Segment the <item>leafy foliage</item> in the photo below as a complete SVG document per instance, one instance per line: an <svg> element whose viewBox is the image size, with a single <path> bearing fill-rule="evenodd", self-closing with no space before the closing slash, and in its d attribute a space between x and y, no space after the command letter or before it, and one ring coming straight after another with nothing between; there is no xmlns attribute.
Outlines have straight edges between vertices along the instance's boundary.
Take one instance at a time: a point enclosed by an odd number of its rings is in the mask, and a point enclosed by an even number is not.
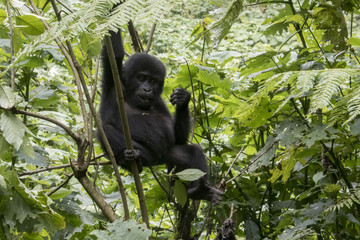
<svg viewBox="0 0 360 240"><path fill-rule="evenodd" d="M230 231L240 239L356 239L360 232L359 150L360 120L359 56L360 52L359 5L356 1L290 1L286 2L224 1L199 2L194 0L172 1L128 0L109 12L113 5L121 1L94 0L90 1L54 2L62 15L58 21L51 2L41 1L32 2L10 1L10 8L0 3L0 170L0 239L148 239L177 239L181 238L216 239L218 229L223 228L227 219L233 220ZM121 178L126 190L131 220L108 221L90 193L86 192L69 163L90 162L85 175L119 218L124 217L124 209L112 167L100 160L103 153L93 133L95 128L89 108L83 100L83 91L89 89L91 97L90 102L99 103L98 58L101 48L101 40L109 30L124 29L123 34L128 36L125 24L131 19L136 24L140 38L145 44L150 36L150 25L157 23L151 53L161 58L166 65L168 74L163 96L166 101L175 87L186 87L192 94L193 129L189 140L202 146L209 160L211 182L225 191L223 200L215 206L205 202L189 202L186 195L186 183L202 176L202 172L192 169L176 173L167 173L164 166L144 170L141 174L151 226L150 231L140 224L139 201L133 178L127 171L120 170ZM77 77L82 74L88 88L80 88ZM125 36L125 48L132 53L130 39ZM66 48L65 52L59 51L59 45ZM76 59L70 59L67 54L72 53ZM80 66L82 71L73 71Z"/></svg>

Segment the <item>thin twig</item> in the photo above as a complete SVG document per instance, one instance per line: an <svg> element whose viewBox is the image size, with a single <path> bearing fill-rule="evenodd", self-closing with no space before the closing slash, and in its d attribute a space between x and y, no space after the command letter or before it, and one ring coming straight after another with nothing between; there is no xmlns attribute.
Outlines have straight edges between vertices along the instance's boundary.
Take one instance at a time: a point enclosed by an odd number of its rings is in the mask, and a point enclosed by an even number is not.
<svg viewBox="0 0 360 240"><path fill-rule="evenodd" d="M132 44L135 51L136 52L144 52L144 50L140 39L137 31L132 21L133 20L130 20L127 25L128 25L128 29L132 40Z"/></svg>
<svg viewBox="0 0 360 240"><path fill-rule="evenodd" d="M227 184L239 177L243 175L242 174L250 168L253 164L257 162L257 160L265 154L271 149L272 149L273 146L279 142L280 141L276 141L267 148L269 149L266 149L263 153L259 155L243 169L242 170L239 174L232 178L227 181L226 180L226 184Z"/></svg>
<svg viewBox="0 0 360 240"><path fill-rule="evenodd" d="M154 169L150 166L149 168L155 179L159 185L170 199L170 201L174 203L176 207L176 202L173 196L169 193L165 187L160 181L153 170Z"/></svg>
<svg viewBox="0 0 360 240"><path fill-rule="evenodd" d="M65 3L60 0L56 0L57 2L65 8L71 13L74 13L74 11L68 7Z"/></svg>
<svg viewBox="0 0 360 240"><path fill-rule="evenodd" d="M196 105L194 87L193 81L190 69L188 62L186 58L184 58L184 59L186 63L189 74L190 82L192 90L192 95L193 95L192 99L194 108L193 113L193 119L192 130L190 142L192 143L194 135L195 126L196 116Z"/></svg>
<svg viewBox="0 0 360 240"><path fill-rule="evenodd" d="M7 109L9 110L13 113L16 114L21 114L45 120L54 124L60 127L76 142L81 142L81 138L76 134L68 127L62 123L56 120L46 116L44 116L40 114L30 112L14 108L10 108L12 109ZM0 109L4 109L5 108L1 108L0 106Z"/></svg>
<svg viewBox="0 0 360 240"><path fill-rule="evenodd" d="M10 47L10 54L11 52L10 61L12 66L14 59L14 42L13 35L14 37L13 28L14 27L12 21L12 14L10 6L10 0L6 0L6 5L7 13L9 24L9 29ZM13 65L11 68L11 88L14 89L15 87L15 69Z"/></svg>
<svg viewBox="0 0 360 240"><path fill-rule="evenodd" d="M128 120L125 109L124 98L121 81L119 71L117 67L116 60L111 40L109 36L105 36L105 43L111 67L113 78L114 76L114 81L117 98L118 106L121 118L124 136L126 144L126 148L133 151L133 147ZM149 220L147 211L145 198L142 186L136 161L131 161L131 167L132 173L134 178L138 196L139 198L139 203L143 222L147 225L147 228L150 228Z"/></svg>
<svg viewBox="0 0 360 240"><path fill-rule="evenodd" d="M228 169L226 173L218 185L218 187L217 188L222 190L223 191L225 190L226 186L226 180L225 180L227 176L230 172L234 164L238 159L241 154L245 148L244 146L238 153L232 162Z"/></svg>
<svg viewBox="0 0 360 240"><path fill-rule="evenodd" d="M99 74L100 61L100 57L101 56L97 57L95 65L94 84L93 82L93 86L92 92L91 96L92 102L93 104L95 100L95 95L97 91L97 85Z"/></svg>
<svg viewBox="0 0 360 240"><path fill-rule="evenodd" d="M231 164L226 173L224 176L225 179L231 170L234 164L238 159L242 153L245 148L244 146L238 153Z"/></svg>
<svg viewBox="0 0 360 240"><path fill-rule="evenodd" d="M44 168L40 168L36 170L32 171L30 171L18 173L18 176L22 176L31 175L47 171L50 171L58 169L69 168L71 167L71 164L62 164L64 165L50 166ZM102 157L104 157L104 154L102 154L92 159L89 165L111 165L111 162L108 161L96 162L93 161Z"/></svg>
<svg viewBox="0 0 360 240"><path fill-rule="evenodd" d="M72 175L67 176L67 178L60 184L49 192L48 191L47 196L50 196L51 195L67 184L69 181L74 175L74 173L70 174Z"/></svg>
<svg viewBox="0 0 360 240"><path fill-rule="evenodd" d="M85 93L91 112L95 119L96 124L100 135L104 143L106 150L111 161L113 165L116 178L118 183L123 205L125 217L124 215L125 220L130 218L126 197L125 191L122 183L120 175L118 171L116 162L115 157L106 136L101 124L101 121L98 115L94 106L91 101L90 95L87 89L87 86L82 74L81 66L77 61L74 54L71 57L68 51L59 39L55 37L55 41L59 47L65 57L71 68L74 74L75 79L80 81ZM114 221L116 218L113 212L106 203L103 198L97 191L93 186L91 186L86 190L89 194L95 201L99 206L105 215L110 221ZM30 3L34 11L37 15L41 16L41 14L35 5L33 0L29 0ZM84 179L78 179L82 185L90 183L85 174ZM48 31L50 28L49 24L43 19L41 20ZM75 66L76 62L79 72ZM89 193L94 194L92 197ZM95 198L101 198L103 199L97 199Z"/></svg>
<svg viewBox="0 0 360 240"><path fill-rule="evenodd" d="M149 51L152 43L154 32L156 27L156 23L154 23L151 30L148 41L145 51L147 54Z"/></svg>

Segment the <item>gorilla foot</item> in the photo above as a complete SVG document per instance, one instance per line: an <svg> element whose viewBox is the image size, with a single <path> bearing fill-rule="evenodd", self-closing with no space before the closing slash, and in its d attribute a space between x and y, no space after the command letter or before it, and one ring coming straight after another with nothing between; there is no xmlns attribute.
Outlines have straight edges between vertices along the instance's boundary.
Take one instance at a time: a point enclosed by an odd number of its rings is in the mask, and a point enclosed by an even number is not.
<svg viewBox="0 0 360 240"><path fill-rule="evenodd" d="M192 182L187 191L188 196L194 200L206 200L211 202L214 204L220 202L222 198L223 192L222 192L209 184L207 180L203 177L198 180L193 182Z"/></svg>

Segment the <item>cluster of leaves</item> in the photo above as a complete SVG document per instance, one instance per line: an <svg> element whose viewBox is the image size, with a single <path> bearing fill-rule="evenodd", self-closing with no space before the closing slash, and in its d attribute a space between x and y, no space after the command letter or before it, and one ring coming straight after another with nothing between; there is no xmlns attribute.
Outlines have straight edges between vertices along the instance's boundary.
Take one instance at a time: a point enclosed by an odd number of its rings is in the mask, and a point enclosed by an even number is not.
<svg viewBox="0 0 360 240"><path fill-rule="evenodd" d="M251 239L301 239L308 238L331 239L355 239L360 233L359 144L360 127L359 72L360 33L355 31L360 7L356 1L299 1L275 2L212 1L213 5L199 3L190 0L174 3L183 9L169 12L169 1L127 1L108 14L109 8L118 1L99 1L71 2L69 7L60 1L55 5L63 12L62 20L57 22L51 5L47 1L0 3L0 68L3 72L0 81L0 238L41 239L82 239L86 237L94 239L145 239L151 235L153 239L176 238L181 215L178 206L169 200L165 192L173 194L181 207L187 207L185 188L180 180L168 181L169 175L163 173L164 167L154 167L155 176L147 169L141 175L146 195L146 202L151 221L152 232L132 220L108 222L73 175L69 162L77 158L79 149L70 135L60 124L70 127L73 132L83 135L85 131L80 105L82 94L76 86L71 66L52 40L67 41L73 46L75 57L83 68L89 88L94 94L93 100L97 105L100 97L96 95L98 59L101 47L100 41L107 31L123 26L130 19L140 22L143 29L148 29L146 23L168 13L168 18L159 21L152 49L168 66L168 77L164 91L165 100L173 89L180 86L188 89L193 95L194 126L190 141L201 144L210 160L211 180L215 185L222 181L225 192L223 201L209 211L210 205L202 202L188 234L201 239L220 238L216 231L230 216L234 222L234 235ZM87 173L119 216L124 214L112 166L89 166ZM123 184L127 190L131 219L139 220L138 201L133 178L126 171L121 171ZM178 179L190 181L202 175L192 170L177 174ZM95 140L93 151L87 153L95 159L103 152ZM42 16L29 12L35 9L42 9ZM50 22L51 29L46 31L45 18ZM147 41L148 30L139 33ZM126 39L125 48L131 50L130 43ZM13 77L10 69L16 69ZM204 19L191 19L200 16ZM190 59L187 65L184 58Z"/></svg>

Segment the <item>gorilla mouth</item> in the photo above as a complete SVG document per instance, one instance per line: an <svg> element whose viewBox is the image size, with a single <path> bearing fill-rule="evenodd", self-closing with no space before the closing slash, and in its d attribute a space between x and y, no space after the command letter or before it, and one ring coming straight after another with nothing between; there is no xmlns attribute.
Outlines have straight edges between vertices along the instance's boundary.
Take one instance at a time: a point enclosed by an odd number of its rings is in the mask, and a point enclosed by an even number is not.
<svg viewBox="0 0 360 240"><path fill-rule="evenodd" d="M139 95L138 94L138 98L141 102L146 103L147 103L151 102L151 98L149 96Z"/></svg>

